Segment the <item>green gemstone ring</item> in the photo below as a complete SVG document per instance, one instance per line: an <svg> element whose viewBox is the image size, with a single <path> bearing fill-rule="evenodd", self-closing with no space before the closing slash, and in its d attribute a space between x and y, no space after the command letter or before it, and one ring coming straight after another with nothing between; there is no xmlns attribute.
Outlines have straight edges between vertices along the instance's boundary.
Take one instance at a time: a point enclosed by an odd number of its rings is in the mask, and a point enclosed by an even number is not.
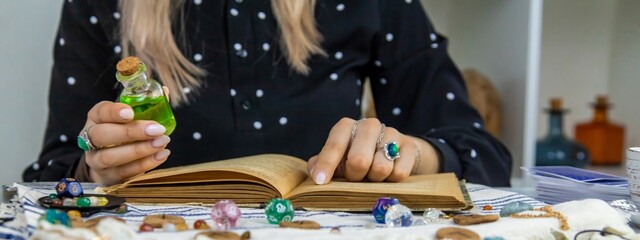
<svg viewBox="0 0 640 240"><path fill-rule="evenodd" d="M395 141L390 141L392 142L388 142L383 145L382 149L385 156L389 161L393 161L401 156L399 151L400 147Z"/></svg>
<svg viewBox="0 0 640 240"><path fill-rule="evenodd" d="M93 125L92 125L81 132L79 136L78 134L77 140L77 144L79 148L85 151L92 151L100 149L98 148L92 144L91 140L90 140L88 132Z"/></svg>

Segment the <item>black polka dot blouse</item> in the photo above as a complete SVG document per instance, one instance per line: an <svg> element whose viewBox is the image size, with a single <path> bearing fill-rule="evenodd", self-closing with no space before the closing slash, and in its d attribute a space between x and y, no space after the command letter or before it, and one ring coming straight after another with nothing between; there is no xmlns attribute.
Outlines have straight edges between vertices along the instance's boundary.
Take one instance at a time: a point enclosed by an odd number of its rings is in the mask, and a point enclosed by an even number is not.
<svg viewBox="0 0 640 240"><path fill-rule="evenodd" d="M426 16L418 0L374 0L368 1L318 0L315 10L317 27L323 36L322 47L328 56L313 56L308 63L311 69L309 76L299 75L289 67L279 45L277 25L268 0L186 0L176 27L184 23L185 29L174 28L175 36L183 36L186 41L177 41L184 55L209 73L201 79L204 87L198 91L187 88L181 90L193 99L191 104L174 108L177 124L168 148L173 152L162 168L264 153L281 153L307 159L320 151L332 126L344 116L359 120L364 79L370 79L378 118L384 123L406 134L420 137L434 146L441 156L440 172L451 172L470 182L498 186L509 186L511 159L508 149L483 129L482 120L468 102L462 77L446 51L447 40L436 32ZM115 77L115 64L123 57L118 34L119 13L116 0L69 0L64 2L56 40L50 86L48 119L42 151L37 161L29 164L23 174L23 181L56 181L63 177L73 176L83 153L77 146L76 137L85 123L88 110L101 100L115 101L121 89Z"/></svg>

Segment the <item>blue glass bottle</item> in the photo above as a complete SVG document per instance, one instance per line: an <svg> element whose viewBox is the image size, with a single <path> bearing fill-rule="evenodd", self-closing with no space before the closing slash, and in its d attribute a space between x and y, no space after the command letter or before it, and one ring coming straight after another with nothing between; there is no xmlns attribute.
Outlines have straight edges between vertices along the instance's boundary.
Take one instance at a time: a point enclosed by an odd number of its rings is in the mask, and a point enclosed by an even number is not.
<svg viewBox="0 0 640 240"><path fill-rule="evenodd" d="M537 141L536 146L536 166L558 166L562 165L567 166L571 166L583 168L588 163L590 158L588 150L582 145L565 137L563 130L563 116L566 112L566 110L562 108L562 100L558 98L552 98L550 102L551 108L546 110L549 115L549 130L547 136Z"/></svg>

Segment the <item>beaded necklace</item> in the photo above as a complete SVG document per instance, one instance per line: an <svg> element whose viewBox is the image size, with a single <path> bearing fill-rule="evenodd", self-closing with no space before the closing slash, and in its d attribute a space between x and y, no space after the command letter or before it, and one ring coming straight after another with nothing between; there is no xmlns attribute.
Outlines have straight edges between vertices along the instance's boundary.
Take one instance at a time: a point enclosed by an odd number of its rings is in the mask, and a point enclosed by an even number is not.
<svg viewBox="0 0 640 240"><path fill-rule="evenodd" d="M570 229L566 216L565 216L561 213L553 210L550 206L546 206L536 209L532 210L535 211L541 211L545 213L537 214L517 213L510 215L510 217L517 218L539 218L552 217L558 219L560 223L560 229L563 230L568 230Z"/></svg>

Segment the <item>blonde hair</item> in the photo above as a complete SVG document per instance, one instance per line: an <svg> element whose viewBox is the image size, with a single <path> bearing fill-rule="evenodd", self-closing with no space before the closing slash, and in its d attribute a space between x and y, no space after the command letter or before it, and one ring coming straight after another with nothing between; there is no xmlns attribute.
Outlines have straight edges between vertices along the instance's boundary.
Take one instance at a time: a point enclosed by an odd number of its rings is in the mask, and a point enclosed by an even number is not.
<svg viewBox="0 0 640 240"><path fill-rule="evenodd" d="M170 90L172 105L177 106L183 103L188 103L189 99L182 90L186 87L196 91L200 88L202 84L199 78L207 75L205 71L188 60L181 52L171 28L173 21L177 18L184 0L119 0L119 6L122 17L120 24L120 36L123 56L135 55L148 66L154 76L161 80ZM314 14L315 0L272 0L271 3L274 16L279 25L280 45L289 65L297 72L306 75L310 71L307 61L314 54L326 56L325 52L320 46L323 37L316 28ZM184 30L181 25L180 32Z"/></svg>

